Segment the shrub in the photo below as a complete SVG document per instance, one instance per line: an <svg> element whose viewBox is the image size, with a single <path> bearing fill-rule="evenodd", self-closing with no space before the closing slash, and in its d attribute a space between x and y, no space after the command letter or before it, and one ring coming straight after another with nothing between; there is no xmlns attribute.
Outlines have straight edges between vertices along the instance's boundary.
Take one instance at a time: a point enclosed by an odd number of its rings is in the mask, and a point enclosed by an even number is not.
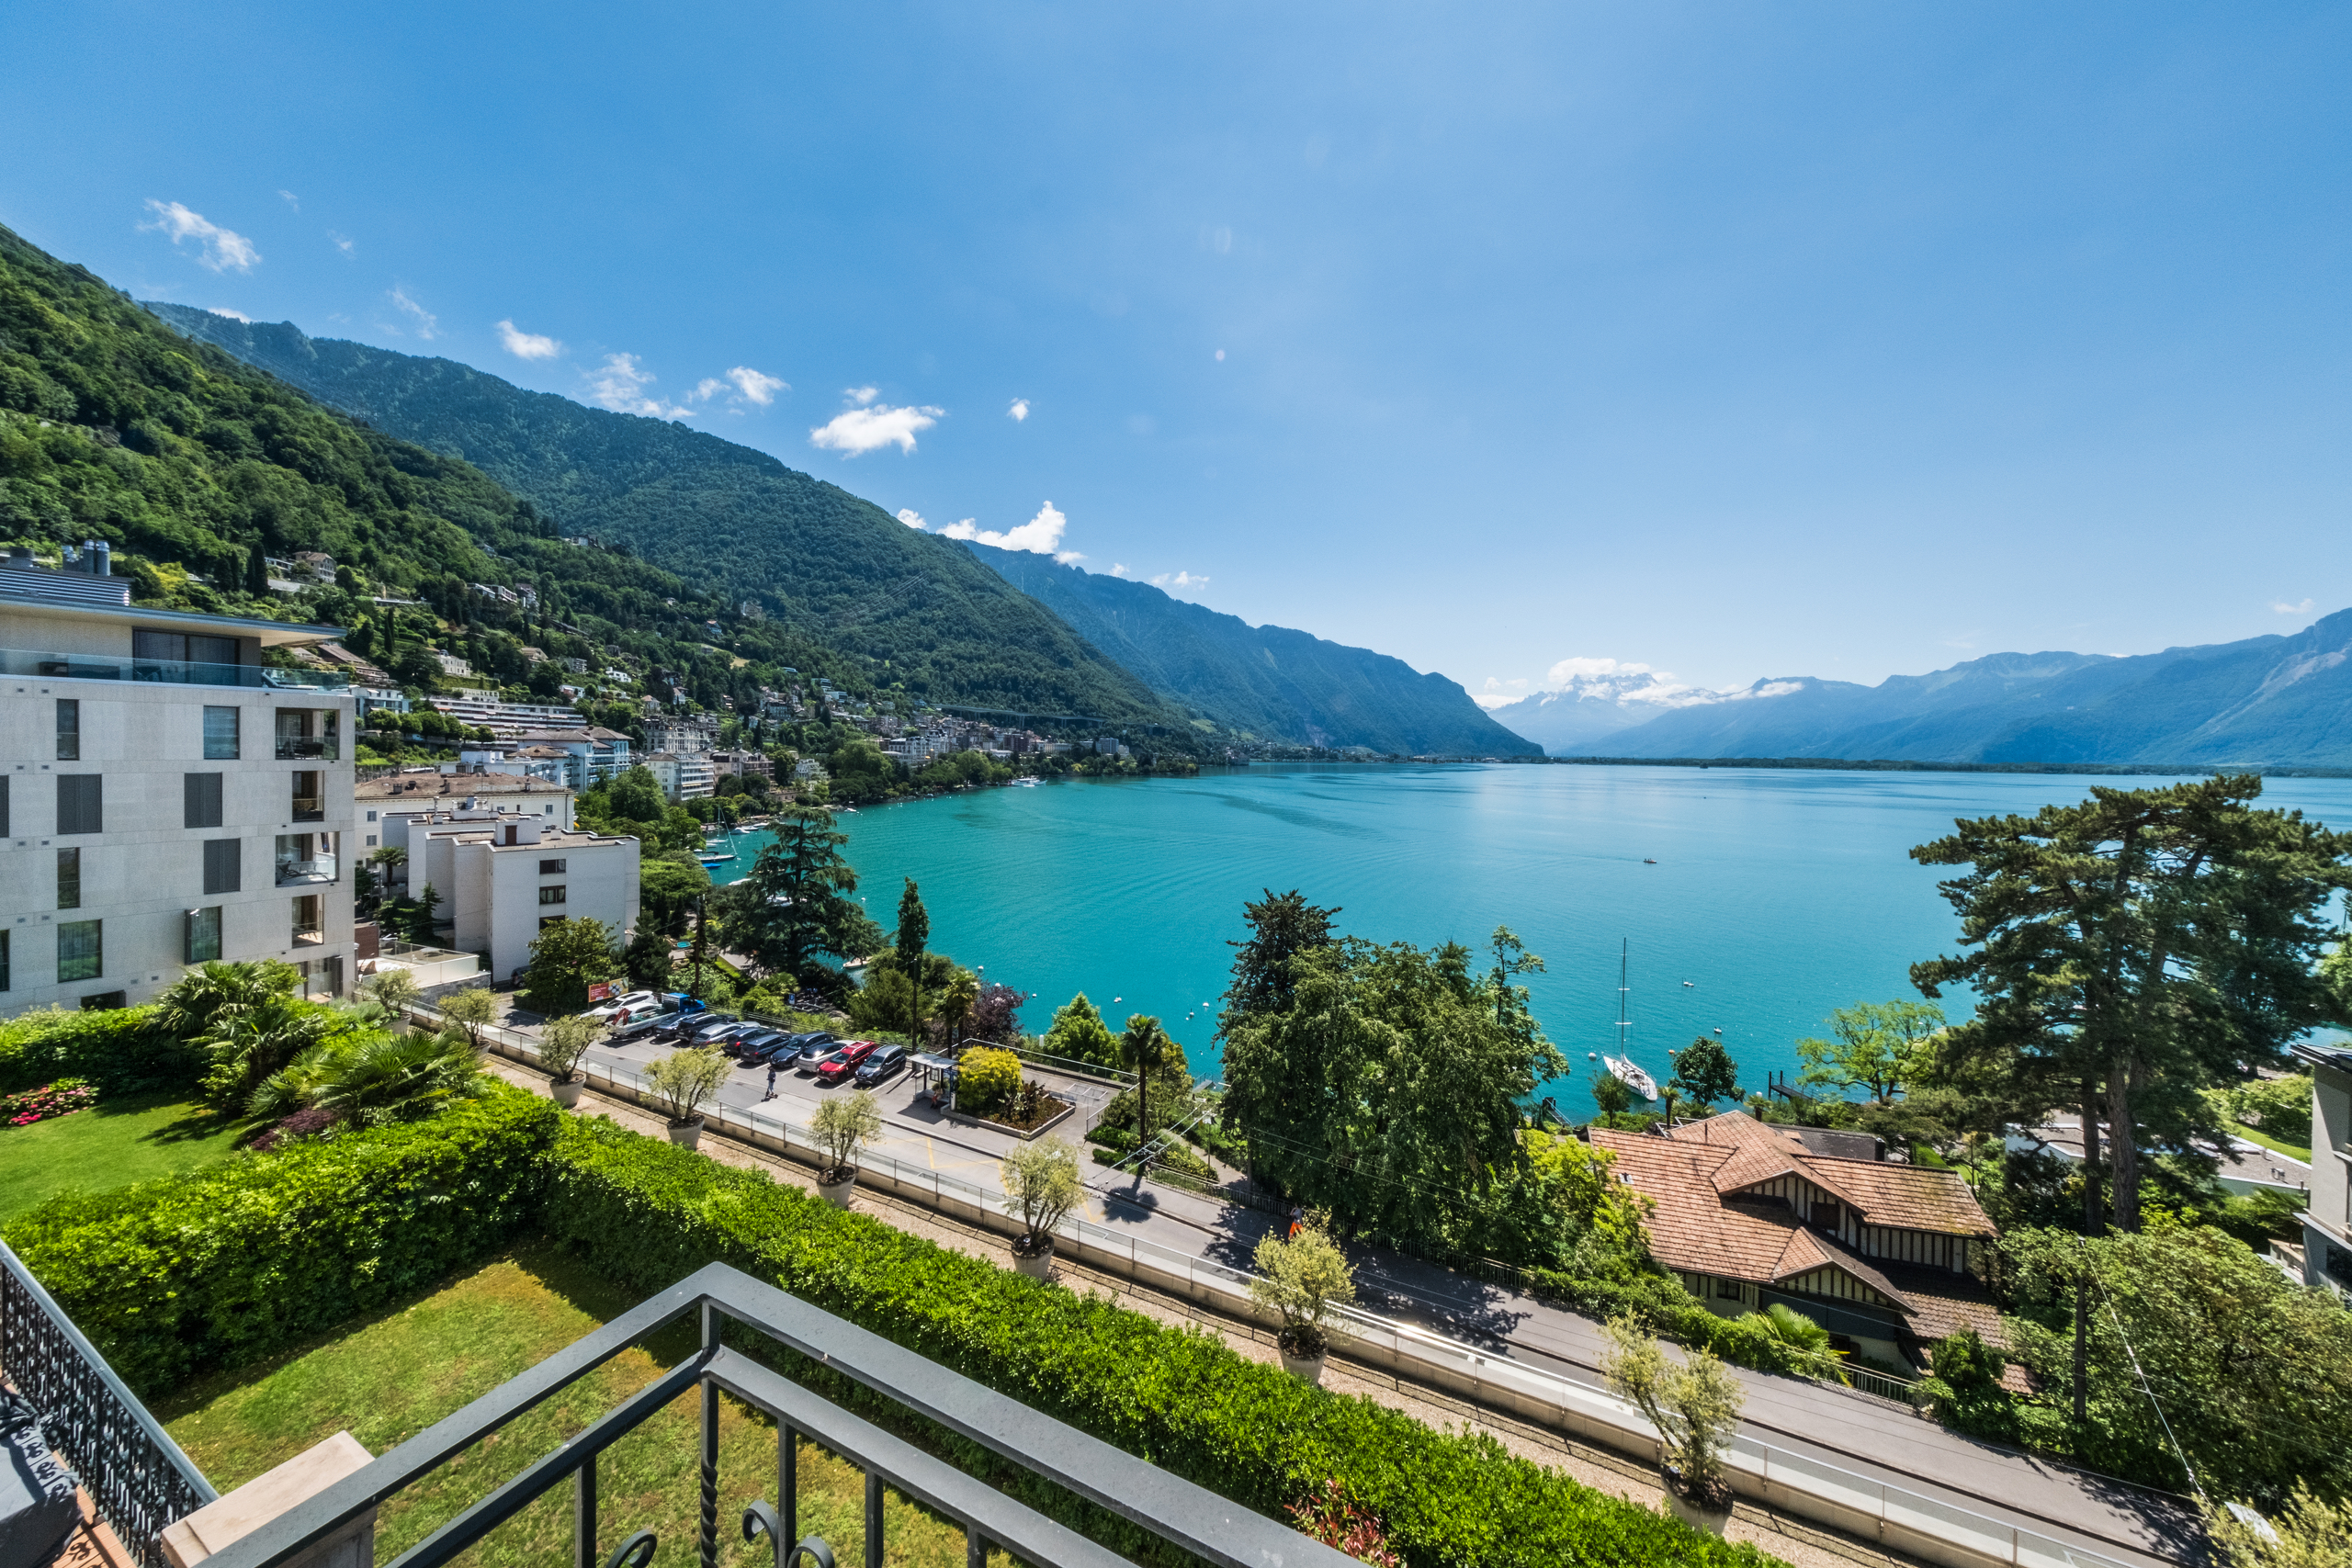
<svg viewBox="0 0 2352 1568"><path fill-rule="evenodd" d="M1396 1410L1315 1387L1238 1356L1207 1333L1159 1325L1107 1299L1051 1288L829 1204L756 1172L733 1169L601 1121L571 1120L560 1134L547 1205L551 1228L626 1289L651 1293L713 1260L728 1263L1271 1517L1338 1478L1353 1505L1384 1523L1389 1547L1415 1568L1452 1564L1763 1564L1755 1548L1703 1538L1659 1513L1602 1495L1512 1453L1484 1435L1438 1432Z"/></svg>
<svg viewBox="0 0 2352 1568"><path fill-rule="evenodd" d="M94 1106L98 1101L96 1089L85 1078L62 1078L51 1084L17 1094L0 1097L0 1120L11 1126L22 1126L68 1114Z"/></svg>
<svg viewBox="0 0 2352 1568"><path fill-rule="evenodd" d="M712 1101L729 1074L730 1065L715 1047L703 1046L680 1049L650 1063L644 1077L669 1112L670 1124L681 1127L700 1118L703 1107Z"/></svg>
<svg viewBox="0 0 2352 1568"><path fill-rule="evenodd" d="M90 1081L104 1097L147 1090L193 1090L204 1069L205 1055L162 1028L157 1006L91 1011L35 1010L0 1024L0 1094L22 1092L70 1077Z"/></svg>
<svg viewBox="0 0 2352 1568"><path fill-rule="evenodd" d="M811 1118L810 1130L827 1156L824 1171L830 1176L853 1169L855 1152L878 1138L884 1126L877 1100L871 1091L858 1089L848 1094L826 1099Z"/></svg>
<svg viewBox="0 0 2352 1568"><path fill-rule="evenodd" d="M1260 1238L1252 1258L1259 1272L1249 1283L1252 1299L1278 1314L1283 1325L1278 1339L1282 1348L1294 1356L1314 1359L1326 1353L1332 1332L1330 1321L1333 1306L1355 1301L1351 1268L1345 1257L1318 1228L1298 1227L1288 1238L1271 1232Z"/></svg>
<svg viewBox="0 0 2352 1568"><path fill-rule="evenodd" d="M1651 1269L1631 1271L1623 1279L1604 1278L1555 1269L1530 1269L1525 1274L1533 1294L1585 1315L1603 1319L1629 1314L1659 1336L1736 1365L1783 1375L1812 1376L1819 1370L1813 1354L1747 1322L1722 1317L1710 1311L1671 1277Z"/></svg>
<svg viewBox="0 0 2352 1568"><path fill-rule="evenodd" d="M1034 1247L1041 1242L1048 1242L1057 1225L1085 1197L1073 1147L1057 1137L1021 1144L1002 1156L1000 1168L1010 1207L1022 1215L1024 1240Z"/></svg>
<svg viewBox="0 0 2352 1568"><path fill-rule="evenodd" d="M558 1111L550 1100L501 1085L488 1096L417 1124L291 1142L282 1149L102 1195L64 1194L17 1218L1 1234L129 1384L152 1394L203 1366L242 1364L338 1325L485 1257L538 1219Z"/></svg>
<svg viewBox="0 0 2352 1568"><path fill-rule="evenodd" d="M958 1064L957 1100L959 1109L977 1114L987 1114L1009 1102L1021 1085L1022 1065L1018 1056L1009 1051L986 1046L965 1052Z"/></svg>

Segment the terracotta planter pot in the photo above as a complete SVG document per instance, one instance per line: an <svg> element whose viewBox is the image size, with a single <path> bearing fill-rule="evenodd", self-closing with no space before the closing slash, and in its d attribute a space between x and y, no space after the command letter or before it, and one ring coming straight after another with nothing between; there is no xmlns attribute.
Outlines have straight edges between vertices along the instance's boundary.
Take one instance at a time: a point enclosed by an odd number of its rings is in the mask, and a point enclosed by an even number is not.
<svg viewBox="0 0 2352 1568"><path fill-rule="evenodd" d="M674 1145L690 1150L697 1149L699 1138L706 1123L706 1119L698 1117L686 1122L671 1122L666 1124L668 1137Z"/></svg>
<svg viewBox="0 0 2352 1568"><path fill-rule="evenodd" d="M1289 1350L1277 1346L1283 1370L1295 1378L1312 1384L1319 1384L1328 1358L1324 1353L1309 1357L1295 1355Z"/></svg>
<svg viewBox="0 0 2352 1568"><path fill-rule="evenodd" d="M838 1207L848 1209L854 1189L857 1174L854 1168L844 1168L839 1171L821 1173L818 1179L818 1192L828 1201Z"/></svg>
<svg viewBox="0 0 2352 1568"><path fill-rule="evenodd" d="M1014 1267L1018 1272L1026 1277L1043 1281L1049 1279L1054 1254L1050 1238L1043 1247L1033 1253L1024 1251L1019 1240L1015 1242L1012 1250Z"/></svg>
<svg viewBox="0 0 2352 1568"><path fill-rule="evenodd" d="M550 1096L561 1108L570 1109L575 1107L585 1087L584 1078L576 1077L564 1080L551 1082L549 1088Z"/></svg>

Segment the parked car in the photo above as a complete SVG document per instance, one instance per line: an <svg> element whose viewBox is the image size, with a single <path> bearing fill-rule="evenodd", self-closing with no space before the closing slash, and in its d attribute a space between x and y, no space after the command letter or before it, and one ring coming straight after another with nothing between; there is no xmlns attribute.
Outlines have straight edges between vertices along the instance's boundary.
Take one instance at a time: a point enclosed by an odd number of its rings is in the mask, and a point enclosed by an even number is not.
<svg viewBox="0 0 2352 1568"><path fill-rule="evenodd" d="M865 1057L856 1069L855 1081L859 1088L872 1088L904 1071L908 1065L909 1051L906 1046L896 1044L884 1044Z"/></svg>
<svg viewBox="0 0 2352 1568"><path fill-rule="evenodd" d="M813 1072L840 1048L841 1043L829 1032L816 1032L795 1037L797 1051L792 1063L801 1071Z"/></svg>
<svg viewBox="0 0 2352 1568"><path fill-rule="evenodd" d="M699 1045L710 1043L709 1037L716 1034L725 1027L741 1021L739 1016L731 1013L704 1010L684 1013L668 1036L684 1045Z"/></svg>
<svg viewBox="0 0 2352 1568"><path fill-rule="evenodd" d="M836 1084L848 1081L863 1063L877 1050L877 1043L871 1041L853 1041L844 1045L819 1065L815 1074L820 1081L827 1084Z"/></svg>
<svg viewBox="0 0 2352 1568"><path fill-rule="evenodd" d="M616 1015L632 1008L641 1007L658 1000L657 994L650 990L639 990L593 1005L578 1015L602 1021L609 1021Z"/></svg>
<svg viewBox="0 0 2352 1568"><path fill-rule="evenodd" d="M682 1015L671 1010L649 1010L641 1014L629 1017L613 1031L612 1039L621 1041L661 1037L674 1028Z"/></svg>
<svg viewBox="0 0 2352 1568"><path fill-rule="evenodd" d="M763 1064L789 1050L790 1037L782 1032L770 1029L763 1029L736 1037L736 1055L745 1066L754 1066Z"/></svg>

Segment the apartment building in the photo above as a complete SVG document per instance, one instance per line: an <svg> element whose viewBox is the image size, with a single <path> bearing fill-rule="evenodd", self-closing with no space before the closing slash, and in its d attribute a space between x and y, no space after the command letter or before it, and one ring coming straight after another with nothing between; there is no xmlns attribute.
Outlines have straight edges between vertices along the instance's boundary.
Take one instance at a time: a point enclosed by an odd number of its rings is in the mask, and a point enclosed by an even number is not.
<svg viewBox="0 0 2352 1568"><path fill-rule="evenodd" d="M346 749L354 711L342 670L277 667L267 655L338 637L341 629L132 607L128 582L109 575L107 547L95 542L81 552L82 570L47 570L18 549L0 570L0 1014L51 1005L97 1009L147 1001L193 963L277 958L297 965L310 995L344 994L352 962L352 887L343 844L351 826L353 771Z"/></svg>
<svg viewBox="0 0 2352 1568"><path fill-rule="evenodd" d="M2304 1042L2290 1047L2310 1072L2313 1082L2312 1158L2309 1201L2301 1215L2303 1281L2312 1287L2325 1287L2352 1302L2352 1051L2334 1044Z"/></svg>
<svg viewBox="0 0 2352 1568"><path fill-rule="evenodd" d="M639 912L640 855L638 840L556 828L546 817L479 806L407 822L410 881L414 887L429 881L444 898L441 909L450 927L449 945L461 952L487 953L492 974L504 978L528 964L530 944L545 926L566 918L591 917L605 923L623 943L633 934Z"/></svg>

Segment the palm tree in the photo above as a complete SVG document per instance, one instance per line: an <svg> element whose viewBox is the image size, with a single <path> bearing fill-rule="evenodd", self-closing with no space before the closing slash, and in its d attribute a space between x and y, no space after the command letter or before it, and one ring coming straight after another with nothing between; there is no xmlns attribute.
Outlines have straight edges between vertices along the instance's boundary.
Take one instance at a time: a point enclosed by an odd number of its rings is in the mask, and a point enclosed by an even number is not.
<svg viewBox="0 0 2352 1568"><path fill-rule="evenodd" d="M349 1036L313 1046L260 1084L247 1102L248 1115L274 1119L311 1107L336 1112L341 1119L362 1126L417 1120L480 1092L480 1056L463 1033L453 1031L440 1034L416 1033L402 1037L374 1033Z"/></svg>
<svg viewBox="0 0 2352 1568"><path fill-rule="evenodd" d="M1738 1322L1780 1345L1810 1375L1846 1383L1850 1382L1840 1353L1831 1349L1831 1333L1813 1319L1780 1303L1773 1303L1764 1311L1745 1313Z"/></svg>
<svg viewBox="0 0 2352 1568"><path fill-rule="evenodd" d="M195 1043L208 1051L212 1064L201 1085L206 1099L216 1106L230 1107L245 1101L259 1083L317 1045L352 1028L349 1014L285 996L273 996L239 1012L220 1012L206 1033Z"/></svg>
<svg viewBox="0 0 2352 1568"><path fill-rule="evenodd" d="M244 962L212 962L189 969L161 996L163 1027L182 1039L192 1039L211 1032L219 1021L243 1014L294 988L300 978L294 967L273 959Z"/></svg>
<svg viewBox="0 0 2352 1568"><path fill-rule="evenodd" d="M1150 1075L1166 1065L1176 1045L1155 1018L1148 1015L1131 1015L1118 1044L1122 1065L1137 1073L1137 1133L1139 1148L1150 1136L1148 1111L1148 1089Z"/></svg>

